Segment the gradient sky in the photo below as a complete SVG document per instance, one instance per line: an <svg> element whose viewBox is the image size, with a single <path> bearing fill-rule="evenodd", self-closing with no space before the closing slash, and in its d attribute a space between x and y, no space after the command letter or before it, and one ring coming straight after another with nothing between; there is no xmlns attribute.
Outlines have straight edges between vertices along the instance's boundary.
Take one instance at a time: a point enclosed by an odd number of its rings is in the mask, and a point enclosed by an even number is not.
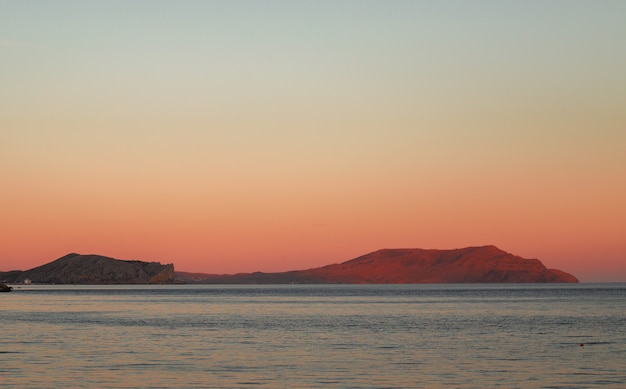
<svg viewBox="0 0 626 389"><path fill-rule="evenodd" d="M0 270L31 269L71 252L174 263L177 270L216 273L293 270L341 262L380 248L449 248L493 244L504 250L572 273L584 281L626 281L626 1L12 1L0 0Z"/></svg>

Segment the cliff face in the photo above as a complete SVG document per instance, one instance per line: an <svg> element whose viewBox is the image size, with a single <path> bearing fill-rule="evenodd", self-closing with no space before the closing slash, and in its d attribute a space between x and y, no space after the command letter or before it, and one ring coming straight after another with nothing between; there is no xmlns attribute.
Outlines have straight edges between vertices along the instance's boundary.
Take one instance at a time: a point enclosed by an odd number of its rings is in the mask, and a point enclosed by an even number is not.
<svg viewBox="0 0 626 389"><path fill-rule="evenodd" d="M156 262L127 261L96 255L69 254L45 265L26 271L5 273L1 276L9 282L23 282L26 278L35 283L80 284L138 284L161 283L170 283L174 281L174 268L173 264L162 265Z"/></svg>
<svg viewBox="0 0 626 389"><path fill-rule="evenodd" d="M573 275L557 270L548 270L538 259L527 259L507 253L494 246L484 246L450 250L396 249L386 249L377 251L340 264L335 264L313 269L278 273L252 273L218 276L209 274L202 280L195 274L195 282L214 283L333 283L388 284L417 283L526 283L579 282Z"/></svg>

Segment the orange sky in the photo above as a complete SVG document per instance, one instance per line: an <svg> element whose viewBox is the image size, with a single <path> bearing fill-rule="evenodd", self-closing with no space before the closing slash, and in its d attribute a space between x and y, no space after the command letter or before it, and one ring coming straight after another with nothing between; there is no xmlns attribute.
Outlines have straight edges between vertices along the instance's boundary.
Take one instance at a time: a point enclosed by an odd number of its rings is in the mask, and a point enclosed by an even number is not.
<svg viewBox="0 0 626 389"><path fill-rule="evenodd" d="M71 252L174 263L178 270L214 273L303 269L343 261L380 248L453 248L490 243L519 256L541 259L547 266L569 271L583 281L626 281L626 52L626 6L620 2L508 3L372 2L215 3L188 1L161 4L152 2L89 4L63 1L55 4L9 3L0 11L0 216L0 270L33 268Z"/></svg>

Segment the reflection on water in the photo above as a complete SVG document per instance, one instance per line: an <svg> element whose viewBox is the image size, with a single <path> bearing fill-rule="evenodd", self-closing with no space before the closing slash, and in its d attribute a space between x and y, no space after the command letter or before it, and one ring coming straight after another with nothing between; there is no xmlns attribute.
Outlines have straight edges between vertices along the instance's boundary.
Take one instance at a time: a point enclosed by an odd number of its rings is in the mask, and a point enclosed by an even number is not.
<svg viewBox="0 0 626 389"><path fill-rule="evenodd" d="M211 286L23 286L12 293L1 296L0 383L1 388L53 388L64 387L103 388L140 387L152 388L259 387L404 387L454 387L465 388L492 387L593 387L622 388L626 378L626 284L581 285L359 285Z"/></svg>

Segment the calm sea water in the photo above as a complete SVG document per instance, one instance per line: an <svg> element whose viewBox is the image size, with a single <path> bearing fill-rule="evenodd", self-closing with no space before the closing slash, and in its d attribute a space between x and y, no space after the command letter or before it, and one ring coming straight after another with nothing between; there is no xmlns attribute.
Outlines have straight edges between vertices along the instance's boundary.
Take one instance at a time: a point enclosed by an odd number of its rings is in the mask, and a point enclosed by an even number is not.
<svg viewBox="0 0 626 389"><path fill-rule="evenodd" d="M0 388L322 388L626 388L626 284L581 284L577 285L382 285L186 286L23 286L12 293L0 294Z"/></svg>

